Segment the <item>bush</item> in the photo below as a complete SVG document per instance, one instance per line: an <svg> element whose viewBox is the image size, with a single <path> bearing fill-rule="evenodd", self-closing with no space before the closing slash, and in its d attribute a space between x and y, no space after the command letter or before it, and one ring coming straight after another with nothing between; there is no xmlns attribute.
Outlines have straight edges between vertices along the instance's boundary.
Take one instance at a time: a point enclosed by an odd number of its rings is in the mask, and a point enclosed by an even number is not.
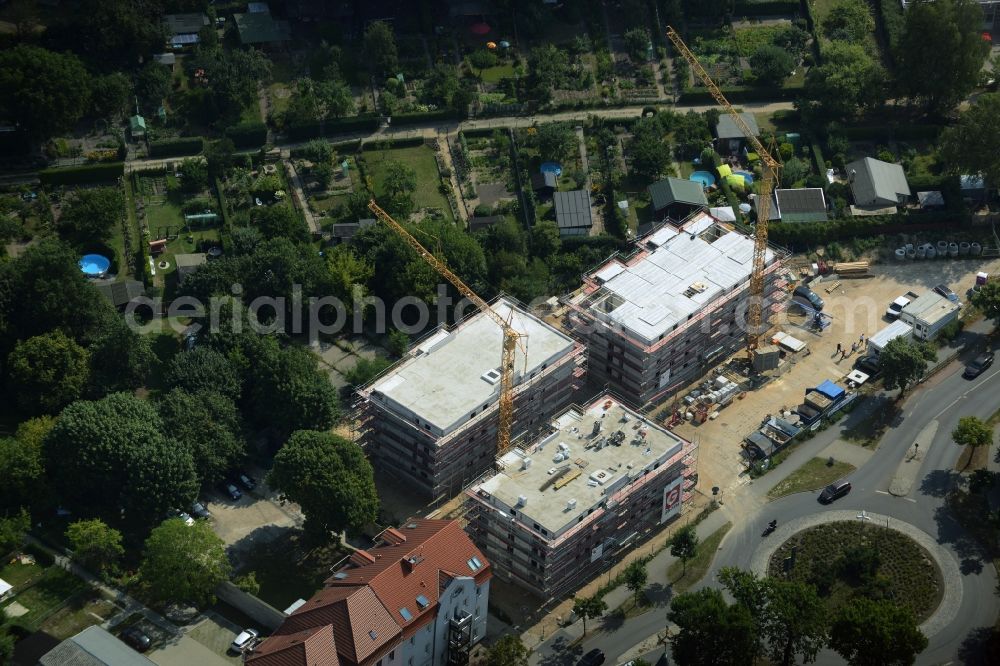
<svg viewBox="0 0 1000 666"><path fill-rule="evenodd" d="M117 162L115 163L105 163L63 168L52 168L39 171L38 176L42 184L52 185L87 184L114 181L123 176L123 163Z"/></svg>
<svg viewBox="0 0 1000 666"><path fill-rule="evenodd" d="M192 155L201 153L204 147L204 139L201 137L182 137L184 138L167 139L149 142L149 151L150 157L167 157Z"/></svg>
<svg viewBox="0 0 1000 666"><path fill-rule="evenodd" d="M373 115L361 115L337 120L329 120L322 123L318 122L287 126L285 130L290 140L301 140L357 131L372 131L378 128L378 118Z"/></svg>
<svg viewBox="0 0 1000 666"><path fill-rule="evenodd" d="M250 122L240 124L226 129L224 133L226 137L232 140L234 145L239 148L255 148L264 145L267 141L267 128L265 124L260 122Z"/></svg>

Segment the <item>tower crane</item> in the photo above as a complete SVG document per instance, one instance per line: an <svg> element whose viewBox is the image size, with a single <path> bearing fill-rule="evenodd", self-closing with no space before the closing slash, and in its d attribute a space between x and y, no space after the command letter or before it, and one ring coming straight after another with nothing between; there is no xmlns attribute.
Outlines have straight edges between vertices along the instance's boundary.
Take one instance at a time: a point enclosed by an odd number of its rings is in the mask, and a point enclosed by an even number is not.
<svg viewBox="0 0 1000 666"><path fill-rule="evenodd" d="M763 299L768 233L768 222L774 185L778 181L781 165L764 146L740 115L729 102L673 27L668 26L666 33L668 37L706 87L714 99L730 116L762 161L763 167L757 199L757 222L755 231L749 294L746 347L748 359L752 364L754 351L758 348L760 337L763 333Z"/></svg>
<svg viewBox="0 0 1000 666"><path fill-rule="evenodd" d="M426 248L398 222L384 210L372 199L367 206L379 221L384 223L415 251L420 257L501 328L503 335L500 372L499 419L496 457L498 457L510 449L514 407L514 382L516 349L520 348L526 359L527 351L522 339L528 337L512 328L513 309L509 318L505 319L449 269L447 265Z"/></svg>

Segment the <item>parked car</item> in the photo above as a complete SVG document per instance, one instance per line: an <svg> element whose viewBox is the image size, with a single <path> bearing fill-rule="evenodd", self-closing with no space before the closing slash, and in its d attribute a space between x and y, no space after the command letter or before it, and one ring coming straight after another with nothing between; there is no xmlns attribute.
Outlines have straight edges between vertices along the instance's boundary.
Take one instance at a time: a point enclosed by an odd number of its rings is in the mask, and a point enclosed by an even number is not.
<svg viewBox="0 0 1000 666"><path fill-rule="evenodd" d="M194 501L191 506L191 512L196 518L205 519L210 518L211 514L204 505L204 504L198 501Z"/></svg>
<svg viewBox="0 0 1000 666"><path fill-rule="evenodd" d="M584 655L578 662L578 666L600 666L604 663L606 658L604 653L599 649L595 648Z"/></svg>
<svg viewBox="0 0 1000 666"><path fill-rule="evenodd" d="M879 360L877 356L863 356L855 363L855 367L866 374L872 379L877 379L881 374L882 370Z"/></svg>
<svg viewBox="0 0 1000 666"><path fill-rule="evenodd" d="M186 525L190 526L194 525L194 519L189 513L181 511L176 512L176 517L182 519Z"/></svg>
<svg viewBox="0 0 1000 666"><path fill-rule="evenodd" d="M236 480L247 490L251 491L255 489L258 483L250 476L244 472L239 472L236 477Z"/></svg>
<svg viewBox="0 0 1000 666"><path fill-rule="evenodd" d="M241 499L242 493L234 484L230 483L222 483L220 488L229 498L235 501Z"/></svg>
<svg viewBox="0 0 1000 666"><path fill-rule="evenodd" d="M795 302L817 312L821 312L825 304L822 298L820 297L807 286L801 285L793 289L792 298L793 302Z"/></svg>
<svg viewBox="0 0 1000 666"><path fill-rule="evenodd" d="M967 378L974 378L978 376L992 365L994 358L993 352L985 352L977 357L967 365L963 374Z"/></svg>
<svg viewBox="0 0 1000 666"><path fill-rule="evenodd" d="M829 485L824 489L819 497L819 503L828 504L848 494L852 487L851 482L844 480L840 480Z"/></svg>
<svg viewBox="0 0 1000 666"><path fill-rule="evenodd" d="M909 298L905 296L900 296L893 300L887 308L885 314L889 319L893 320L898 319L904 307L905 307L911 302Z"/></svg>
<svg viewBox="0 0 1000 666"><path fill-rule="evenodd" d="M938 294L952 302L959 303L959 297L945 284L940 284L935 287L933 291Z"/></svg>
<svg viewBox="0 0 1000 666"><path fill-rule="evenodd" d="M233 653L240 653L247 649L252 647L255 645L259 635L258 631L254 629L243 629L235 638L230 646L229 651Z"/></svg>
<svg viewBox="0 0 1000 666"><path fill-rule="evenodd" d="M137 626L133 626L124 630L120 636L121 640L137 651L142 652L146 651L151 647L152 639Z"/></svg>

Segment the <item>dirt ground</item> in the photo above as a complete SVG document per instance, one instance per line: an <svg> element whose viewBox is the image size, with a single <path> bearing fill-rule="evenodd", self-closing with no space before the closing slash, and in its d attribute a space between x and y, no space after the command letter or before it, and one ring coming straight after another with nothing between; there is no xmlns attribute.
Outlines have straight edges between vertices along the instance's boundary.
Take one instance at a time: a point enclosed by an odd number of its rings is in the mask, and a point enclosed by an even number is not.
<svg viewBox="0 0 1000 666"><path fill-rule="evenodd" d="M720 488L723 501L749 480L744 470L739 443L770 414L800 404L806 390L828 379L836 382L845 376L865 349L850 355L852 343L858 342L862 334L867 338L891 323L883 314L892 299L911 291L922 295L942 283L948 284L964 303L967 299L966 292L974 284L976 271L985 271L995 275L1000 269L1000 260L972 259L955 259L872 265L873 278L841 280L825 278L809 285L825 302L824 313L832 316L832 324L820 334L804 329L805 317L784 312L773 320L772 332L783 331L807 343L811 354L802 352L787 360L792 364L782 375L721 410L717 418L700 425L682 424L674 429L681 436L698 443L699 488L704 492L716 485ZM850 354L842 361L836 349L839 342Z"/></svg>

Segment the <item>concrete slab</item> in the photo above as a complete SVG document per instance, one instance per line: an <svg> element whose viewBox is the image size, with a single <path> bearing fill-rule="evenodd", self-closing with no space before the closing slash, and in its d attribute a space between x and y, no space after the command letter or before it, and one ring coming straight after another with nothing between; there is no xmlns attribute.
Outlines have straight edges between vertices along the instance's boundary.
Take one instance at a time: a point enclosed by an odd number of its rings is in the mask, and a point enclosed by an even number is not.
<svg viewBox="0 0 1000 666"><path fill-rule="evenodd" d="M16 618L24 615L29 612L28 608L16 601L14 601L4 608L3 612L7 617Z"/></svg>
<svg viewBox="0 0 1000 666"><path fill-rule="evenodd" d="M337 389L341 389L348 386L348 382L342 373L334 369L332 369L327 372L330 383Z"/></svg>
<svg viewBox="0 0 1000 666"><path fill-rule="evenodd" d="M184 635L162 647L152 651L147 655L149 659L160 666L191 666L195 664L199 666L231 666L242 663L241 658L231 658L214 652L189 636Z"/></svg>
<svg viewBox="0 0 1000 666"><path fill-rule="evenodd" d="M329 365L334 366L339 362L351 354L335 345L327 345L323 344L319 354L320 358Z"/></svg>

